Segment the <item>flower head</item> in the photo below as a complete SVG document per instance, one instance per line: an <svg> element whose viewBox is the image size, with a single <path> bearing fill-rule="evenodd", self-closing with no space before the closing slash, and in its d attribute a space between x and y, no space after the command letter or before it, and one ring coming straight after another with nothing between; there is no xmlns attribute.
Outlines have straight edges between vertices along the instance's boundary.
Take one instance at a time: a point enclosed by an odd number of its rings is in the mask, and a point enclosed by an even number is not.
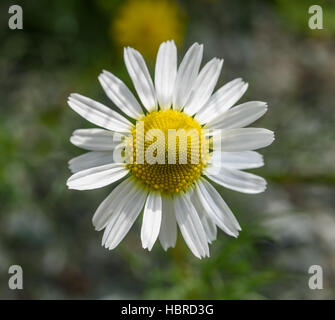
<svg viewBox="0 0 335 320"><path fill-rule="evenodd" d="M184 21L182 12L176 2L165 0L128 0L121 6L117 15L113 22L111 31L113 38L117 41L120 46L131 46L141 51L143 55L152 58L154 57L161 42L165 41L172 38L175 39L176 43L180 43L183 38L184 30Z"/></svg>
<svg viewBox="0 0 335 320"><path fill-rule="evenodd" d="M217 226L229 235L237 237L241 227L225 202L209 180L228 188L245 193L259 193L266 189L266 181L260 177L242 170L260 167L264 164L262 156L253 150L270 145L274 139L273 132L259 128L243 128L262 116L267 110L266 103L258 101L247 102L233 107L246 91L248 86L241 78L230 81L213 93L224 61L214 57L200 69L204 46L195 43L187 52L177 69L177 50L174 41L168 41L161 44L157 55L154 83L140 53L129 47L124 50L125 64L141 101L141 105L124 83L110 72L104 71L99 75L99 80L106 94L123 113L137 122L133 124L123 115L93 100L78 94L71 94L68 101L71 108L89 121L105 129L82 129L74 131L70 141L77 146L91 151L69 161L70 169L74 174L66 181L69 188L80 190L100 188L122 179L120 183L101 204L94 214L93 223L97 230L105 229L102 242L105 247L113 249L121 242L143 209L141 234L142 246L150 251L158 237L164 250L175 246L178 226L189 248L197 258L209 256L209 244L217 237Z"/></svg>

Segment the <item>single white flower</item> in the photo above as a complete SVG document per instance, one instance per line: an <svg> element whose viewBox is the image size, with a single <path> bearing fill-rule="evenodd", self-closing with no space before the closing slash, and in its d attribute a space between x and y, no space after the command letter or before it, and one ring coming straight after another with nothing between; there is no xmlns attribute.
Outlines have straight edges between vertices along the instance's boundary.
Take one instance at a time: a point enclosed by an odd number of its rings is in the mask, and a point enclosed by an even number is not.
<svg viewBox="0 0 335 320"><path fill-rule="evenodd" d="M124 60L142 106L123 82L108 71L103 71L99 76L99 80L107 95L124 115L117 112L100 103L78 94L71 94L68 100L69 106L87 120L105 129L82 129L74 131L70 140L75 146L91 151L69 161L69 166L73 174L66 183L70 189L85 190L103 187L124 178L100 205L93 216L93 224L97 230L105 230L101 244L110 249L115 248L126 235L143 209L141 239L143 248L151 250L158 237L164 250L175 246L177 237L177 224L191 252L198 258L209 256L209 244L217 238L217 226L231 236L237 237L241 227L225 202L209 180L228 188L245 193L258 193L266 190L266 181L260 177L241 170L261 167L264 163L261 155L253 150L267 146L275 139L272 131L259 128L243 128L262 116L267 111L267 103L256 101L244 103L231 108L244 94L248 86L242 79L236 79L224 85L213 94L224 61L216 58L210 61L199 71L203 53L203 46L196 43L188 50L177 71L177 50L173 41L168 41L161 44L157 55L154 84L143 58L139 52L129 47L124 49ZM195 158L200 161L195 163L190 161L194 155L188 142L183 148L179 139L177 143L181 157L182 151L186 157L186 163L177 162L176 164L139 162L136 153L148 151L154 140L147 142L147 136L150 129L160 129L165 134L171 129L183 129L187 132L192 129L199 133L198 145L201 155ZM219 130L220 134L218 140L219 150L214 148L215 133ZM212 134L202 136L203 129L215 129ZM139 134L138 122L143 122L144 133ZM129 155L127 147L131 147L130 161L125 161L125 154ZM170 144L163 144L169 152ZM167 159L167 151L162 157ZM145 141L141 139L146 134Z"/></svg>

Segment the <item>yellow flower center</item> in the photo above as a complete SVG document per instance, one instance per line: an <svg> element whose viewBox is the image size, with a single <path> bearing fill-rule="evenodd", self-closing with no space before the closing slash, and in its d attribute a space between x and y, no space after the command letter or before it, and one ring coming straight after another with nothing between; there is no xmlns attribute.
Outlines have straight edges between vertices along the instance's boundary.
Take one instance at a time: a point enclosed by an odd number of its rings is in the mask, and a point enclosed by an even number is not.
<svg viewBox="0 0 335 320"><path fill-rule="evenodd" d="M208 148L208 140L205 136L200 124L191 117L182 112L171 110L161 110L148 114L138 121L127 141L126 152L127 165L133 176L153 190L159 191L163 193L177 193L181 191L185 191L200 177L209 155Z"/></svg>

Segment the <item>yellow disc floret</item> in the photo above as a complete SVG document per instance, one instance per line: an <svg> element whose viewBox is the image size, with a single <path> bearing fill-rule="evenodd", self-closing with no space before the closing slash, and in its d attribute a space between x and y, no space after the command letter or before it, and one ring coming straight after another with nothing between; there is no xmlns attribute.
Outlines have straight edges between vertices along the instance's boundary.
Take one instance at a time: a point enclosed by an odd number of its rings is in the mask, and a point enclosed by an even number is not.
<svg viewBox="0 0 335 320"><path fill-rule="evenodd" d="M203 132L201 125L191 117L182 112L173 110L161 110L148 114L138 121L127 141L126 152L126 157L127 165L132 175L151 189L166 193L177 193L181 191L185 191L200 177L204 167L208 158L208 141Z"/></svg>

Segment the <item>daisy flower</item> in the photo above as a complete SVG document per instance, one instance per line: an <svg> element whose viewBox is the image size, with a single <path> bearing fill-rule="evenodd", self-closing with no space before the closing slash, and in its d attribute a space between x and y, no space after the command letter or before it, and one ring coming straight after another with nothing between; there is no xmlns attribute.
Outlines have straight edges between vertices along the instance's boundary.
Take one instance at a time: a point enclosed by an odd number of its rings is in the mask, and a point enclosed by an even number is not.
<svg viewBox="0 0 335 320"><path fill-rule="evenodd" d="M177 225L189 249L198 258L209 256L209 244L217 238L217 227L236 238L241 228L234 215L211 182L244 193L259 193L265 190L266 182L262 177L241 170L263 167L263 157L254 150L267 146L275 139L272 131L260 128L244 128L265 114L268 104L258 101L247 102L233 107L249 87L241 78L229 82L213 93L224 61L214 57L200 69L204 47L196 43L191 46L177 69L177 50L174 41L168 41L161 44L158 51L153 82L143 58L139 52L129 47L124 49L125 64L138 95L141 104L121 80L108 71L103 71L99 76L99 80L106 94L120 111L115 111L100 103L79 94L71 94L68 101L70 107L87 120L101 128L75 130L70 140L75 145L90 152L70 160L69 166L73 174L66 183L70 189L85 190L103 187L122 180L99 206L93 217L93 224L97 230L104 230L102 245L112 250L122 241L142 211L141 239L143 248L151 250L158 237L164 250L175 246L177 237ZM152 132L161 131L162 138L169 137L172 130L181 130L189 134L183 144L181 135L176 140L176 145L170 144L170 140L158 141L159 135L154 138ZM154 161L145 157L150 150Z"/></svg>

